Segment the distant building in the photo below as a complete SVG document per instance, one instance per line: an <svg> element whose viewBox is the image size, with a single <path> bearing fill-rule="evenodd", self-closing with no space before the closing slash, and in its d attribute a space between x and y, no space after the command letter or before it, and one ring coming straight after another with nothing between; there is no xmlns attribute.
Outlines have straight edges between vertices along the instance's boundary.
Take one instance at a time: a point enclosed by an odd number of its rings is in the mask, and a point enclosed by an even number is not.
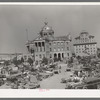
<svg viewBox="0 0 100 100"><path fill-rule="evenodd" d="M97 48L97 57L99 57L100 59L100 48Z"/></svg>
<svg viewBox="0 0 100 100"><path fill-rule="evenodd" d="M12 60L16 55L18 57L24 55L21 53L0 53L0 60Z"/></svg>
<svg viewBox="0 0 100 100"><path fill-rule="evenodd" d="M45 24L41 30L38 36L39 37L37 37L32 41L28 41L26 45L29 53L30 53L34 56L35 60L42 60L43 57L50 58L56 58L54 57L61 59L61 60L65 58L67 59L71 57L70 46L71 38L70 40L70 35L64 36L54 37L54 32L52 28L53 27L48 26L48 24L46 21Z"/></svg>
<svg viewBox="0 0 100 100"><path fill-rule="evenodd" d="M74 49L76 56L85 56L92 55L96 55L97 51L97 42L95 40L94 36L88 34L90 33L87 32L81 32L79 36L75 38Z"/></svg>

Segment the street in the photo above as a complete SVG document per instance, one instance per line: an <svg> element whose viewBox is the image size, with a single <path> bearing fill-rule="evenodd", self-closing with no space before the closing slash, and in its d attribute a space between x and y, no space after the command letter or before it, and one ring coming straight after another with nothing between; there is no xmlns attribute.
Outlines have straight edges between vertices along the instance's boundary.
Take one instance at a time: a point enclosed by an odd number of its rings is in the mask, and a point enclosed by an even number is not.
<svg viewBox="0 0 100 100"><path fill-rule="evenodd" d="M65 72L67 65L65 64L61 64L61 73L60 74L56 74L53 76L49 78L45 79L44 80L40 82L41 89L65 89L65 85L67 84L61 83L61 79L67 77L65 78L69 78L69 76L71 72Z"/></svg>

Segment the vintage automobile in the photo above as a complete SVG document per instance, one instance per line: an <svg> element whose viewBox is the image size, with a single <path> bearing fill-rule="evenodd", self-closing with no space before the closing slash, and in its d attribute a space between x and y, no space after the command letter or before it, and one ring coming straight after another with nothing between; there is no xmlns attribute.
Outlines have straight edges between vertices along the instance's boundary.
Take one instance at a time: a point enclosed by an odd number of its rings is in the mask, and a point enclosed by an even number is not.
<svg viewBox="0 0 100 100"><path fill-rule="evenodd" d="M82 82L75 84L74 84L71 86L73 90L74 89L100 89L100 78L94 77L90 77L86 79Z"/></svg>
<svg viewBox="0 0 100 100"><path fill-rule="evenodd" d="M40 84L38 83L30 83L29 85L29 89L33 89L40 88Z"/></svg>
<svg viewBox="0 0 100 100"><path fill-rule="evenodd" d="M52 73L53 69L54 68L48 68L47 71L51 71Z"/></svg>
<svg viewBox="0 0 100 100"><path fill-rule="evenodd" d="M7 82L13 82L17 81L19 77L21 77L22 74L20 73L16 74L8 76L7 77Z"/></svg>
<svg viewBox="0 0 100 100"><path fill-rule="evenodd" d="M44 77L44 79L49 77L53 76L54 73L50 71L45 71L38 74L40 75L37 75L43 79Z"/></svg>
<svg viewBox="0 0 100 100"><path fill-rule="evenodd" d="M62 78L61 81L61 83L65 83L70 82L72 81L70 77L69 79L67 78Z"/></svg>
<svg viewBox="0 0 100 100"><path fill-rule="evenodd" d="M67 68L66 71L71 71L71 68Z"/></svg>
<svg viewBox="0 0 100 100"><path fill-rule="evenodd" d="M53 76L54 73L51 71L46 71L44 72L50 75L48 76Z"/></svg>
<svg viewBox="0 0 100 100"><path fill-rule="evenodd" d="M6 78L6 75L2 74L1 73L0 78Z"/></svg>
<svg viewBox="0 0 100 100"><path fill-rule="evenodd" d="M26 84L22 84L21 82L20 88L23 89L35 89L40 88L40 84L37 82L29 82Z"/></svg>
<svg viewBox="0 0 100 100"><path fill-rule="evenodd" d="M51 75L50 74L46 73L39 73L39 77L41 77L43 79L47 78Z"/></svg>
<svg viewBox="0 0 100 100"><path fill-rule="evenodd" d="M37 78L38 81L42 81L43 79L41 75L38 75Z"/></svg>
<svg viewBox="0 0 100 100"><path fill-rule="evenodd" d="M57 68L56 67L53 71L54 74L59 74L61 71Z"/></svg>
<svg viewBox="0 0 100 100"><path fill-rule="evenodd" d="M0 85L1 87L4 83L4 80L2 79L0 79Z"/></svg>
<svg viewBox="0 0 100 100"><path fill-rule="evenodd" d="M18 89L18 85L16 84L12 84L11 87L11 89Z"/></svg>
<svg viewBox="0 0 100 100"><path fill-rule="evenodd" d="M70 73L70 78L63 78L61 79L61 83L65 83L72 82L76 83L80 81L80 78L79 77L75 77L71 74Z"/></svg>

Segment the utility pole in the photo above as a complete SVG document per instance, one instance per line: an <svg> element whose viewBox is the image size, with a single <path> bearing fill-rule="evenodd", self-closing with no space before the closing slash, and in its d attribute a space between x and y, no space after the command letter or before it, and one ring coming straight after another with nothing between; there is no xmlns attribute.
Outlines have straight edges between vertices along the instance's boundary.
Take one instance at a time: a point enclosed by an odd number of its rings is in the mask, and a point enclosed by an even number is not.
<svg viewBox="0 0 100 100"><path fill-rule="evenodd" d="M26 30L27 42L28 40L28 29L26 29Z"/></svg>

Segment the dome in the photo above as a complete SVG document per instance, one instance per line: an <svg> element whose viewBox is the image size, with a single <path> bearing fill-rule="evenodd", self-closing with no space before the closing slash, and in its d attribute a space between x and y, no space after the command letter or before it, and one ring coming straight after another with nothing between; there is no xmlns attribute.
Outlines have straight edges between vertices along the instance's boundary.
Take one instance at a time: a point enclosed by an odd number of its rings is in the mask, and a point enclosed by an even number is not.
<svg viewBox="0 0 100 100"><path fill-rule="evenodd" d="M43 32L41 33L54 33L54 30L53 32L52 27L48 26L48 23L46 21L45 24L41 31Z"/></svg>

